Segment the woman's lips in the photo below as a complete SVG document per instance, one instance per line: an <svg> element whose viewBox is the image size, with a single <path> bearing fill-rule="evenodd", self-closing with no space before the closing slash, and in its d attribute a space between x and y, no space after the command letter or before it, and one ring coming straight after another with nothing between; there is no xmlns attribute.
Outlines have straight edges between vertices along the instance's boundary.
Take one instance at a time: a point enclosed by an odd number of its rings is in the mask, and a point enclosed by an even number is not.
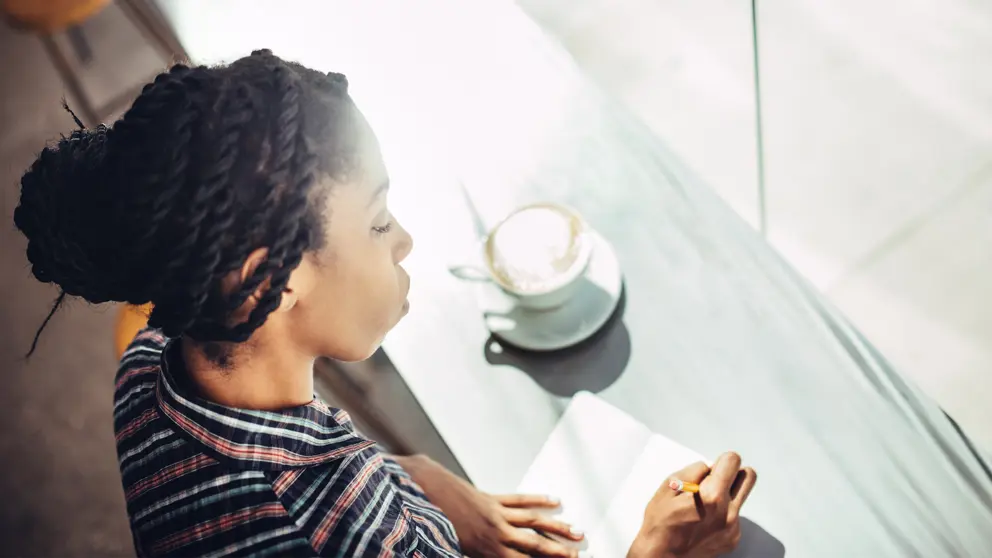
<svg viewBox="0 0 992 558"><path fill-rule="evenodd" d="M410 290L411 284L410 277L402 267L399 269L402 271L405 281L404 299L401 310L404 315L406 314L409 309L409 300L408 298Z"/></svg>

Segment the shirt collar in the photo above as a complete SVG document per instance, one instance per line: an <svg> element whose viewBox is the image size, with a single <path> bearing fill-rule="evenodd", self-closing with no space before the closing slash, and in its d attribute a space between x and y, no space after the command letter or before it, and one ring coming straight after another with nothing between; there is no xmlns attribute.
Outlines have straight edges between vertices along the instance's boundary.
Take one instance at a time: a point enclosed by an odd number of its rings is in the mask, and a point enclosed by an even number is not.
<svg viewBox="0 0 992 558"><path fill-rule="evenodd" d="M264 411L232 408L210 402L191 393L179 375L185 375L181 358L175 358L177 346L171 341L162 352L160 375L157 382L156 395L160 410L176 427L206 447L208 454L232 460L240 467L257 470L281 470L289 468L314 466L347 456L372 446L373 442L356 433L347 412L328 407L317 395L309 404L280 411Z"/></svg>

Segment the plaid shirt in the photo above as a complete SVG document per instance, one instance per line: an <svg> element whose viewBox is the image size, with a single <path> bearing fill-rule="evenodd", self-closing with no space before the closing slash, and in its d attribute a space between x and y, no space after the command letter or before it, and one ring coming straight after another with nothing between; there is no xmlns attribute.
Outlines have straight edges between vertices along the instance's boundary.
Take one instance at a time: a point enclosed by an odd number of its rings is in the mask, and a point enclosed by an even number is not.
<svg viewBox="0 0 992 558"><path fill-rule="evenodd" d="M396 462L379 452L374 443L357 434L346 412L330 408L317 397L308 405L278 412L232 409L193 396L181 369L182 359L172 356L174 348L157 330L143 330L125 353L116 379L114 421L121 474L136 552L141 556L225 556L229 555L326 556L461 556L453 527L439 509L429 503L419 487Z"/></svg>

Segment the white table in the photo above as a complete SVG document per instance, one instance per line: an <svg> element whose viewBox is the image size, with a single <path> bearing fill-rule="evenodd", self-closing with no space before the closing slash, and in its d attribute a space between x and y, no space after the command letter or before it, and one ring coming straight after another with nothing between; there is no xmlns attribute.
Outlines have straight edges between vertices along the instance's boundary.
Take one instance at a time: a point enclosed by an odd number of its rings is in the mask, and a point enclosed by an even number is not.
<svg viewBox="0 0 992 558"><path fill-rule="evenodd" d="M466 472L485 490L513 491L573 392L589 388L658 431L709 456L732 447L759 470L760 480L744 514L781 541L790 556L992 556L992 480L988 459L977 453L939 408L897 373L753 232L675 160L645 128L588 83L564 53L508 2L425 0L412 7L400 2L295 3L276 9L275 3L162 1L190 55L203 61L229 60L263 46L317 68L348 73L354 95L380 134L393 179L392 203L417 240L408 268L413 278L410 315L387 340L386 351ZM469 258L475 248L474 226L458 184L463 179L484 221L491 223L519 203L547 198L576 206L615 246L626 277L627 300L622 318L593 343L566 355L536 358L494 348L481 322L471 288L447 275L447 264Z"/></svg>

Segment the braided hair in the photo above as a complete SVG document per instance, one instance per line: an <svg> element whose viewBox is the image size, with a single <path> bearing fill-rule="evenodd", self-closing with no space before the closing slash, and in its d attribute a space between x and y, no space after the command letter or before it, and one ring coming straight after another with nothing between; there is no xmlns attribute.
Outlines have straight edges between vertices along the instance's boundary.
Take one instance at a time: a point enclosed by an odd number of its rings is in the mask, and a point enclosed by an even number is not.
<svg viewBox="0 0 992 558"><path fill-rule="evenodd" d="M322 187L316 187L320 174L342 180L356 165L356 109L348 95L346 78L339 74L324 74L278 58L268 50L259 50L224 67L176 65L147 84L124 116L111 127L81 128L43 150L21 179L21 200L14 214L15 224L28 239L27 256L37 280L58 285L62 292L33 341L32 353L43 328L67 294L95 303L114 301L155 306L148 322L169 337L188 336L201 342L246 340L278 306L289 277L307 251L320 249L323 238ZM234 292L221 291L221 278L241 268L254 249L267 247L265 258ZM266 287L246 321L230 324L232 314L267 281Z"/></svg>

